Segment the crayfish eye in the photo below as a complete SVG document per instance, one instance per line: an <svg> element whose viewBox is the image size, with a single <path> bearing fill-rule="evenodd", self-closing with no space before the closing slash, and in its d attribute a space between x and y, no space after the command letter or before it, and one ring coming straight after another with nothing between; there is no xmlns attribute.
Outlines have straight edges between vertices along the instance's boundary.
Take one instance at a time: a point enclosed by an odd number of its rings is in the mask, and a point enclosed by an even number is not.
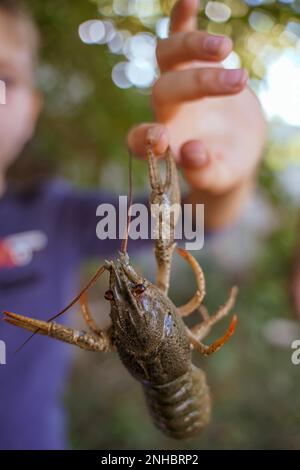
<svg viewBox="0 0 300 470"><path fill-rule="evenodd" d="M105 299L110 301L114 300L114 295L112 290L107 290L104 295L104 297Z"/></svg>
<svg viewBox="0 0 300 470"><path fill-rule="evenodd" d="M141 295L146 289L146 287L142 284L138 284L133 288L133 292L132 290L134 296L137 297Z"/></svg>

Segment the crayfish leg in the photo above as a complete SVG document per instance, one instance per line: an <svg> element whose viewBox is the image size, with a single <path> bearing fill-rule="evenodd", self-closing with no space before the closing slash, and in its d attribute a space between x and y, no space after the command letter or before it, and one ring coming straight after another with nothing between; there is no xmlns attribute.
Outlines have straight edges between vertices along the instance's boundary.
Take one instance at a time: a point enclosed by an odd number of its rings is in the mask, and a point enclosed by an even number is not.
<svg viewBox="0 0 300 470"><path fill-rule="evenodd" d="M219 350L230 338L233 334L235 330L237 322L237 317L238 316L234 315L227 331L222 337L215 341L209 346L204 344L195 337L191 330L187 329L188 336L193 347L195 349L202 354L206 356L211 354Z"/></svg>
<svg viewBox="0 0 300 470"><path fill-rule="evenodd" d="M33 332L51 337L67 343L75 345L83 349L91 351L105 352L113 350L113 346L109 334L104 331L101 335L97 336L88 333L64 326L54 322L47 322L40 320L34 319L21 315L10 312L4 312L4 319L6 322L15 326L20 327Z"/></svg>

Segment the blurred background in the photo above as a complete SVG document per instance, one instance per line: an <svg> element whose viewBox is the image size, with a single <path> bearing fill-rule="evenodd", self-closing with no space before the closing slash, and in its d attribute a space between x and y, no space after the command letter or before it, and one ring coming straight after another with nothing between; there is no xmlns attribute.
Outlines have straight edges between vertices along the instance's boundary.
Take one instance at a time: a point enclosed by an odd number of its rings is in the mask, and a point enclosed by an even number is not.
<svg viewBox="0 0 300 470"><path fill-rule="evenodd" d="M235 50L223 64L227 67L246 66L251 76L250 84L259 97L269 122L269 136L259 177L259 189L234 227L212 237L198 255L207 279L207 306L212 313L227 297L229 288L236 282L241 288L236 308L239 318L237 333L227 346L212 358L202 358L195 354L194 362L206 371L214 402L212 423L198 438L184 442L177 442L166 438L154 428L146 411L141 389L122 366L116 354L99 355L78 351L65 399L70 419L71 446L76 449L135 449L300 448L300 367L291 363L291 342L300 337L300 326L290 300L291 274L295 257L294 248L299 230L298 216L300 199L300 0L227 0L222 2L202 0L198 26L208 31L232 36ZM102 187L123 195L127 193L128 165L125 137L129 128L136 122L151 120L149 89L158 76L155 54L156 42L168 34L168 16L175 0L59 0L27 0L28 4L41 29L42 43L38 82L45 95L45 108L36 138L29 147L15 172L57 172L81 187ZM178 306L193 294L192 274L183 263L176 261L173 267L171 297ZM104 283L92 291L92 309L104 325L108 322L108 305L103 299ZM147 190L147 170L144 162L134 161L134 191ZM134 259L135 264L148 278L153 279L155 268L152 253ZM226 319L206 341L211 341L222 332L227 324ZM85 267L83 279L94 271L96 263ZM196 323L197 314L188 321Z"/></svg>

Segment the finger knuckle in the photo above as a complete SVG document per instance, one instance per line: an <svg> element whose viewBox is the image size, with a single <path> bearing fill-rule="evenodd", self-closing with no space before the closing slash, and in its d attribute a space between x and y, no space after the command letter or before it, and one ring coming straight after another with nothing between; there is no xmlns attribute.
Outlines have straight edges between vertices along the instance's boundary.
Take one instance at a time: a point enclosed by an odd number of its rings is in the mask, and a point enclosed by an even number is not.
<svg viewBox="0 0 300 470"><path fill-rule="evenodd" d="M217 69L205 69L205 68L198 70L195 74L195 80L200 88L205 92L209 94L214 91L217 87Z"/></svg>
<svg viewBox="0 0 300 470"><path fill-rule="evenodd" d="M158 79L154 84L152 88L152 100L155 102L159 102L161 98L162 80L163 79Z"/></svg>
<svg viewBox="0 0 300 470"><path fill-rule="evenodd" d="M206 75L204 70L195 69L193 72L193 80L195 84L196 87L201 89L204 88L205 84L205 75Z"/></svg>
<svg viewBox="0 0 300 470"><path fill-rule="evenodd" d="M156 59L159 66L162 64L165 53L166 43L169 40L167 39L161 39L163 40L159 40L156 47Z"/></svg>
<svg viewBox="0 0 300 470"><path fill-rule="evenodd" d="M189 52L193 52L195 48L195 41L198 36L199 35L195 32L188 32L184 34L183 39L183 47L185 51Z"/></svg>

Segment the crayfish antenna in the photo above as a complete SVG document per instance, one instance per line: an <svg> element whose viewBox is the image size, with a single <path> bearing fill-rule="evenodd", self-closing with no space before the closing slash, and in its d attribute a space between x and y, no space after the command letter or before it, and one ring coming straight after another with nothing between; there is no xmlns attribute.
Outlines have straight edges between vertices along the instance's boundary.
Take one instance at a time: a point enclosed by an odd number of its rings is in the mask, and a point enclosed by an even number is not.
<svg viewBox="0 0 300 470"><path fill-rule="evenodd" d="M129 195L128 200L129 198L129 202L127 205L127 222L124 237L121 246L121 252L126 254L127 250L128 240L129 236L130 224L131 220L130 211L132 204L132 198L133 200L132 193L132 154L130 150L129 152Z"/></svg>

